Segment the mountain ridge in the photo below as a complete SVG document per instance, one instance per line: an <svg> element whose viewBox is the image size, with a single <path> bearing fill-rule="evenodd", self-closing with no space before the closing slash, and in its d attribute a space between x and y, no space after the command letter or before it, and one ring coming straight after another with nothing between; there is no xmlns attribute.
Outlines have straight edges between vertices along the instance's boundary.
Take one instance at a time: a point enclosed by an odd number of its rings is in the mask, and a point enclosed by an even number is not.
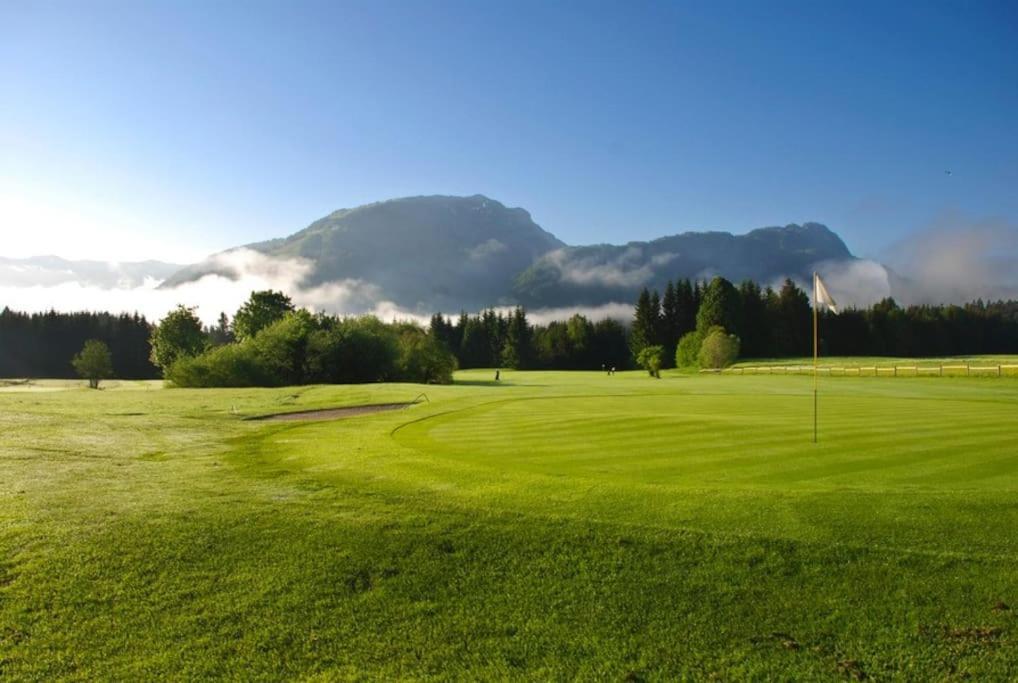
<svg viewBox="0 0 1018 683"><path fill-rule="evenodd" d="M473 310L488 306L520 304L532 307L591 305L632 300L642 286L663 288L665 281L679 277L709 277L717 273L735 281L750 278L767 284L782 277L807 278L813 264L823 261L847 261L856 259L838 235L818 222L758 228L740 235L722 231L689 231L626 244L568 245L536 223L526 209L509 207L482 194L467 196L430 195L398 198L336 210L289 236L253 243L222 252L248 248L274 258L301 258L313 264L301 286L310 287L336 281L359 281L375 287L383 299L414 312ZM163 283L164 288L175 286L219 271L214 257L180 270Z"/></svg>

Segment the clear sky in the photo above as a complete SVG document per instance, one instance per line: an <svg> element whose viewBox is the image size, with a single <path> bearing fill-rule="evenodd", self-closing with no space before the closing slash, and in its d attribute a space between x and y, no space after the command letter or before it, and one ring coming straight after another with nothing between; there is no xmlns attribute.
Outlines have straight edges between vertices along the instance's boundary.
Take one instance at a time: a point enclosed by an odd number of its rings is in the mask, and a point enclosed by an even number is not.
<svg viewBox="0 0 1018 683"><path fill-rule="evenodd" d="M334 209L407 194L482 194L529 209L536 221L569 243L618 242L695 229L747 230L759 226L816 220L837 230L857 254L871 255L944 215L1018 220L1018 2L739 2L735 3L395 2L32 2L0 0L0 256L54 253L71 258L194 260L213 250L291 233Z"/></svg>

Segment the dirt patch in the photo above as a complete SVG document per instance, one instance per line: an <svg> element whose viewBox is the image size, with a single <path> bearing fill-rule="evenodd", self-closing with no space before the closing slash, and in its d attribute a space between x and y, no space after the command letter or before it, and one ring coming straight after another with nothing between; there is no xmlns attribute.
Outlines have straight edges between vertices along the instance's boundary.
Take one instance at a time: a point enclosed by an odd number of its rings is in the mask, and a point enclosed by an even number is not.
<svg viewBox="0 0 1018 683"><path fill-rule="evenodd" d="M389 403L383 404L353 406L338 408L281 413L249 418L253 420L272 421L318 421L340 419L375 413L400 409L413 404L409 403Z"/></svg>

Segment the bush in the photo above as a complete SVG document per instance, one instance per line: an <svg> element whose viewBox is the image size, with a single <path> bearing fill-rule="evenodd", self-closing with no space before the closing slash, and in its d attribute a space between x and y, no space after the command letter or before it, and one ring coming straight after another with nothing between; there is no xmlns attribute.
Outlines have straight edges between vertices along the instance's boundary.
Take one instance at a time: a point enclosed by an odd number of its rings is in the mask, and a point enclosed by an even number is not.
<svg viewBox="0 0 1018 683"><path fill-rule="evenodd" d="M289 312L257 333L250 342L262 363L278 385L290 385L301 384L308 380L308 351L309 337L317 327L316 321L308 311L302 309Z"/></svg>
<svg viewBox="0 0 1018 683"><path fill-rule="evenodd" d="M443 343L413 323L386 324L371 316L343 319L322 315L315 316L302 308L287 313L252 336L241 341L212 348L199 355L181 355L166 372L166 378L179 387L217 387L278 386L312 383L357 383L392 380L431 383L450 383L457 361Z"/></svg>
<svg viewBox="0 0 1018 683"><path fill-rule="evenodd" d="M703 337L699 331L693 331L684 335L679 341L676 352L675 364L679 368L695 368L698 363L698 358L703 339Z"/></svg>
<svg viewBox="0 0 1018 683"><path fill-rule="evenodd" d="M642 367L647 370L650 376L660 378L660 372L664 351L663 346L657 345L647 346L640 350L636 359L638 364Z"/></svg>
<svg viewBox="0 0 1018 683"><path fill-rule="evenodd" d="M698 355L699 365L703 368L720 369L731 365L738 357L740 342L739 338L733 334L727 334L723 328L715 326L711 328L702 343Z"/></svg>
<svg viewBox="0 0 1018 683"><path fill-rule="evenodd" d="M312 381L330 383L362 383L386 380L394 377L399 353L396 335L392 328L373 317L366 317L336 320L309 335L307 354L307 369Z"/></svg>
<svg viewBox="0 0 1018 683"><path fill-rule="evenodd" d="M180 356L166 372L166 378L174 384L181 387L230 387L277 386L281 384L266 366L257 350L249 343L234 343L216 347L198 356Z"/></svg>
<svg viewBox="0 0 1018 683"><path fill-rule="evenodd" d="M398 367L399 379L411 382L448 384L452 382L452 377L457 365L456 359L444 344L419 328L415 327L403 332L399 341L400 355Z"/></svg>

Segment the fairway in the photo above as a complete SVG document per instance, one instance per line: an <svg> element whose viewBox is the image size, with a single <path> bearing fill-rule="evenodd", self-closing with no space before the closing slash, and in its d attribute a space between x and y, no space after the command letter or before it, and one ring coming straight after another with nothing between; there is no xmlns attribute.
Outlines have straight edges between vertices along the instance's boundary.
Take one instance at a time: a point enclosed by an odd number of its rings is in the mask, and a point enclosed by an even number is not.
<svg viewBox="0 0 1018 683"><path fill-rule="evenodd" d="M187 390L126 383L100 393L54 384L45 391L11 387L0 394L0 679L238 678L249 679L716 679L1014 679L1018 671L1018 381L1011 378L829 378L821 382L820 443L812 444L812 384L809 377L622 373L504 372L498 384L489 371L467 371L451 387L386 384L273 389ZM316 422L245 420L272 413L413 401L424 390L427 399L406 408Z"/></svg>

